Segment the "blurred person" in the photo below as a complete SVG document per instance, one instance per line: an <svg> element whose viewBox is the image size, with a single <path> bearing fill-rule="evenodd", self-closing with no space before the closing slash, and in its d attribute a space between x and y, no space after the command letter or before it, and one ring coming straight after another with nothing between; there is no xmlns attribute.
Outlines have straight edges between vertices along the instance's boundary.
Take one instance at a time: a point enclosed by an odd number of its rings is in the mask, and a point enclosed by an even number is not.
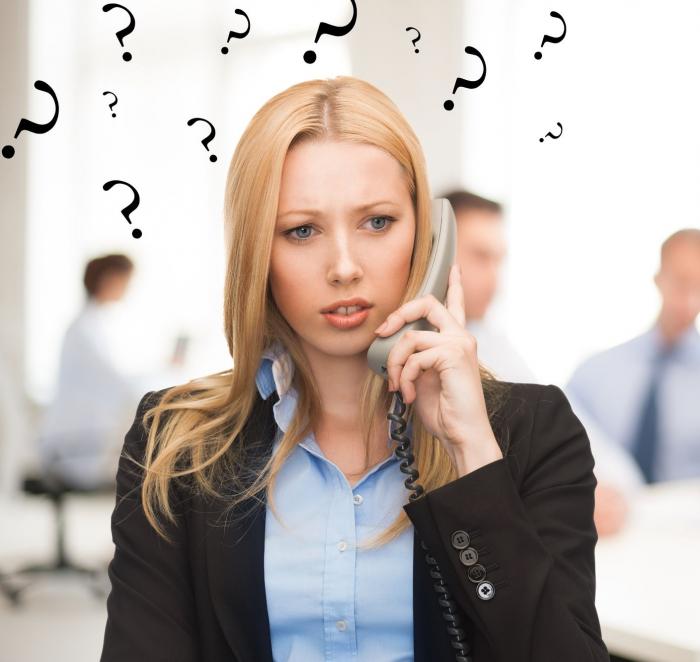
<svg viewBox="0 0 700 662"><path fill-rule="evenodd" d="M87 489L114 482L123 435L125 420L145 388L152 388L182 376L180 369L183 364L182 340L167 369L153 373L128 371L128 349L120 337L124 322L124 310L120 304L128 288L134 268L133 262L124 254L109 254L89 260L82 276L87 298L84 305L66 331L61 345L59 369L53 398L41 417L38 436L39 459L42 472L56 477L71 485Z"/></svg>
<svg viewBox="0 0 700 662"><path fill-rule="evenodd" d="M589 357L572 374L565 391L589 417L637 463L644 484L657 482L700 477L700 335L696 327L696 319L700 311L700 228L685 228L675 232L662 243L659 268L653 278L661 297L660 309L651 327L636 337Z"/></svg>
<svg viewBox="0 0 700 662"><path fill-rule="evenodd" d="M485 318L499 287L500 272L507 250L502 216L503 212L501 204L465 190L454 190L438 197L446 197L452 206L457 223L456 261L460 266L467 328L477 340L480 361L498 377L508 381L534 383L538 381L533 372L505 335L494 328Z"/></svg>
<svg viewBox="0 0 700 662"><path fill-rule="evenodd" d="M503 262L508 252L503 224L503 208L501 204L462 189L452 191L444 195L451 202L457 222L457 241L456 260L460 264L465 311L467 319L466 328L476 337L479 359L500 378L505 380L536 383L540 381L506 336L486 321L488 310L497 294ZM626 501L623 496L636 489L642 483L636 466L603 432L578 404L574 398L570 398L571 404L587 430L596 464L594 472L600 482L596 489L595 519L600 535L609 535L620 528L627 512Z"/></svg>
<svg viewBox="0 0 700 662"><path fill-rule="evenodd" d="M621 530L626 522L632 508L635 494L644 486L644 480L642 474L633 458L598 425L585 408L581 406L576 397L565 385L563 389L570 401L572 408L582 422L588 433L596 464L594 472L598 481L595 492L595 504L594 519L599 537L611 536Z"/></svg>

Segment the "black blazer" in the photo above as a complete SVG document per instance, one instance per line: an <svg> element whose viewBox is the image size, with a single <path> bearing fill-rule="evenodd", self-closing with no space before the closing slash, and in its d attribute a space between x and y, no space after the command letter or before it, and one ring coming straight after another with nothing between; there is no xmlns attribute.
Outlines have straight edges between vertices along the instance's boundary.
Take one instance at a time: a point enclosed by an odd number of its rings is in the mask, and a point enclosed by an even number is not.
<svg viewBox="0 0 700 662"><path fill-rule="evenodd" d="M595 588L594 463L587 434L561 389L554 385L514 383L503 413L510 447L506 456L403 505L414 526L413 579L414 650L416 662L454 662L455 657L420 541L425 542L467 620L473 662L600 662L609 660L594 604ZM160 517L177 544L170 546L157 535L146 520L140 502L140 469L121 454L117 476L117 500L111 522L115 553L108 570L112 588L107 600L108 613L101 662L273 662L263 571L265 506L256 505L221 523L224 504L182 493L179 486L172 492L182 526L176 527ZM264 402L258 393L255 409L242 434L261 441L254 448L258 458L271 451L276 426L271 408L278 396L275 392ZM467 532L495 590L490 600L480 599L460 557L460 531ZM165 389L144 395L123 447L133 458L143 459L145 439L143 411L164 393Z"/></svg>

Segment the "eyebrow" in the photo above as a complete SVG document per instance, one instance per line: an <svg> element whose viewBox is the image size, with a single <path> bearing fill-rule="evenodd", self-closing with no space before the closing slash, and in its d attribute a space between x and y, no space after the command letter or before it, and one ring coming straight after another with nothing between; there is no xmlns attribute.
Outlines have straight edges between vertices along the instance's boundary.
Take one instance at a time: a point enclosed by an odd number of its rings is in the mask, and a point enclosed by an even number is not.
<svg viewBox="0 0 700 662"><path fill-rule="evenodd" d="M289 210L277 216L278 219L293 214L305 214L313 216L317 216L321 214L320 210L312 209L300 209L298 210ZM388 200L381 200L357 206L351 210L357 212L365 211L373 207L383 204L387 204L396 206L396 203Z"/></svg>

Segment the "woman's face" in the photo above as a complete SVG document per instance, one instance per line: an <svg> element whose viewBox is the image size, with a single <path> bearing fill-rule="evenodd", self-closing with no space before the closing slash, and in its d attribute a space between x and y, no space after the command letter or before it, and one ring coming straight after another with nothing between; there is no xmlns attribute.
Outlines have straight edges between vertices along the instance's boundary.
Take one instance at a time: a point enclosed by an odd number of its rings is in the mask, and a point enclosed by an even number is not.
<svg viewBox="0 0 700 662"><path fill-rule="evenodd" d="M370 145L336 141L300 143L287 153L283 167L277 219L271 254L270 287L276 306L304 344L328 355L347 356L365 352L375 337L374 330L399 305L407 284L415 234L415 218L411 198L398 162L382 150ZM364 322L355 328L342 330L333 326L320 312L337 301L361 296L372 306Z"/></svg>

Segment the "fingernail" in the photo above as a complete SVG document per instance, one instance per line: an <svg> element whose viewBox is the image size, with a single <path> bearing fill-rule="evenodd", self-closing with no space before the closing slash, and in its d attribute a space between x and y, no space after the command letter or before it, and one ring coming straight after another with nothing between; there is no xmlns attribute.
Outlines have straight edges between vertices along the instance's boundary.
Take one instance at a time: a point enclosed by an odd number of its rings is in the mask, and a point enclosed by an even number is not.
<svg viewBox="0 0 700 662"><path fill-rule="evenodd" d="M375 331L375 333L381 333L386 327L388 322L385 321L385 322L378 327L377 328Z"/></svg>

